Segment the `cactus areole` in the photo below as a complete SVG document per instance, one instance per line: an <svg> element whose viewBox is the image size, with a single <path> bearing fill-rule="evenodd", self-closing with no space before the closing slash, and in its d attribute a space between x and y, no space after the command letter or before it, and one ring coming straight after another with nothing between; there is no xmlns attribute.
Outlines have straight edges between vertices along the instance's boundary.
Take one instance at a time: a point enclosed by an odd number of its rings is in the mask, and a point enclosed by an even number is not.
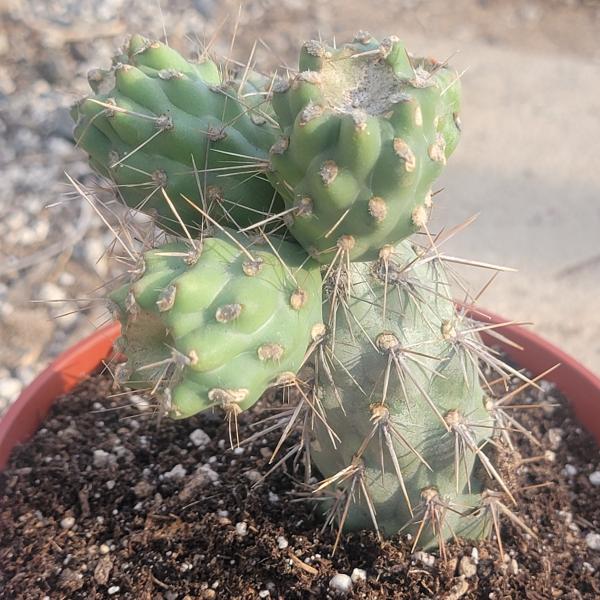
<svg viewBox="0 0 600 600"><path fill-rule="evenodd" d="M336 548L344 529L372 528L381 534L411 533L415 547L443 546L452 536L481 537L497 527L500 513L530 531L510 510L515 499L494 463L495 447L513 450L511 434L530 435L506 408L510 378L532 383L482 344L477 334L482 329L452 303L453 263L500 268L443 254L443 237L427 229L434 182L459 143L460 84L458 74L444 62L411 56L395 36L379 41L361 31L352 42L334 47L313 41L302 45L297 74L270 78L246 69L230 82L224 67L204 56L192 63L164 44L133 35L108 71L93 71L89 78L95 95L75 105L76 140L89 154L91 167L112 180L119 197L128 207L154 215L163 236L137 253L131 249L130 281L112 293L110 304L123 325L118 347L128 360L115 371L116 382L154 394L164 412L178 419L219 407L233 426L239 412L255 404L266 389L281 385L288 404L265 425L282 433L272 461L289 435L299 434L278 464L303 454L307 483L317 468L322 478L312 489L324 508L326 523L338 528ZM406 238L419 230L424 233L410 243Z"/></svg>

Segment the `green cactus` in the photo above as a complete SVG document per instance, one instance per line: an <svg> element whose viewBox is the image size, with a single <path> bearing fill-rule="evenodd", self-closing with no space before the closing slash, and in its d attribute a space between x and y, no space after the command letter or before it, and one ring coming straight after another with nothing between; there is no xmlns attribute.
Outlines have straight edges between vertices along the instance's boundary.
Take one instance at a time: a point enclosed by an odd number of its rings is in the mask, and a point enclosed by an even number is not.
<svg viewBox="0 0 600 600"><path fill-rule="evenodd" d="M329 349L323 356L336 356L336 361L317 370L319 396L324 418L316 422L315 437L311 457L325 478L322 487L340 485L346 497L354 499L342 521L347 529L374 528L388 535L403 531L411 532L422 546L441 545L454 534L469 537L481 537L489 528L489 519L471 514L482 502L485 475L499 480L504 490L504 484L482 448L492 435L494 420L486 405L486 396L479 382L479 366L466 349L465 338L476 348L478 340L455 310L447 281L436 262L420 263L419 254L406 241L374 263L356 263L351 266L351 293L346 311L339 311L335 331L330 334ZM330 508L341 513L345 506L341 496ZM323 425L325 421L331 425L337 438Z"/></svg>
<svg viewBox="0 0 600 600"><path fill-rule="evenodd" d="M117 380L134 388L151 390L162 397L171 416L181 419L213 406L222 406L233 414L254 404L266 388L294 374L301 366L314 326L321 327L321 281L318 264L310 260L299 246L280 240L266 241L262 246L238 234L225 229L213 237L205 238L194 247L182 242L171 243L144 253L134 281L118 289L111 297L122 326L122 334L118 347L128 357L117 373Z"/></svg>
<svg viewBox="0 0 600 600"><path fill-rule="evenodd" d="M287 215L290 232L318 262L374 260L384 245L397 243L426 224L431 198L431 186L458 143L460 88L458 75L444 64L430 59L411 59L397 38L389 38L380 43L362 32L349 44L334 48L312 41L305 44L300 55L299 72L291 81L279 81L274 85L272 103L284 135L271 147L271 181L284 198L287 209L297 209Z"/></svg>
<svg viewBox="0 0 600 600"><path fill-rule="evenodd" d="M457 145L460 133L460 81L455 71L431 59L411 58L396 37L379 42L362 32L351 43L335 49L318 42L306 42L300 54L300 72L289 81L275 82L247 68L233 81L224 82L216 64L207 59L191 64L167 46L134 35L108 71L96 70L88 76L95 95L74 107L76 141L90 154L91 167L114 181L125 204L156 215L163 230L186 237L144 253L130 283L113 293L112 302L123 327L119 347L128 359L116 371L116 381L155 393L171 416L181 419L213 406L222 406L231 422L240 411L253 405L268 387L280 384L297 391L299 402L269 420L268 431L282 427L282 441L296 428L303 436L278 462L282 464L296 452L305 452L308 480L311 459L324 477L317 491L332 490L326 522L340 524L336 547L343 529L374 528L381 533L410 532L420 546L443 546L450 536L483 537L500 512L512 515L501 499L514 499L488 456L491 437L500 430L506 443L507 427L524 431L484 389L482 364L497 370L506 382L511 374L528 380L484 349L475 327L455 307L434 236L426 250L401 241L426 224L432 196L431 187ZM300 246L264 232L252 240L239 231L268 224L281 217ZM327 302L321 305L321 265ZM206 238L207 227L220 231Z"/></svg>
<svg viewBox="0 0 600 600"><path fill-rule="evenodd" d="M157 216L158 223L169 232L181 233L186 228L193 232L202 229L205 212L219 222L238 229L263 220L269 213L281 211L281 202L256 164L267 160L268 149L276 138L276 130L268 108L264 111L265 94L259 87L268 87L268 80L251 71L244 71L238 81L223 81L217 65L206 57L195 63L189 62L169 46L135 35L116 57L111 71L94 70L87 76L95 95L75 104L71 113L76 123L74 136L78 144L89 154L91 166L100 174L113 180L123 201L129 206Z"/></svg>

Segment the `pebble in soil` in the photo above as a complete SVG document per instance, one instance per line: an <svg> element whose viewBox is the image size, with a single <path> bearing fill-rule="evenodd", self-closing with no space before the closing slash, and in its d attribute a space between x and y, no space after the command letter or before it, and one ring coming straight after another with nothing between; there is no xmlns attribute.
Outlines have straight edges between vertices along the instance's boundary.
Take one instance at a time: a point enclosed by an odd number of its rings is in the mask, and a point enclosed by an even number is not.
<svg viewBox="0 0 600 600"><path fill-rule="evenodd" d="M554 461L528 462L518 468L506 463L503 474L511 478L519 500L518 515L538 533L537 541L505 521L502 526L505 556L501 561L495 541L449 543L446 562L434 551L411 553L411 541L399 536L380 543L370 531L346 535L339 551L331 557L335 532L320 533L321 520L312 503L290 501L301 488L298 477L281 469L251 490L269 468L268 459L278 435L270 434L250 445L230 450L228 429L219 414L203 414L184 421L158 421L139 410L148 403L136 394L112 398L109 379L98 375L58 402L32 441L14 452L9 466L0 479L0 598L122 598L151 599L232 598L475 598L588 599L600 597L600 510L595 479L600 466L600 455L590 436L583 432L555 391L545 384L543 392L515 398L514 403L542 403L546 409L521 411L520 420L538 436L544 447L532 450L525 441L517 446L522 458L546 453ZM241 415L239 426L242 440L256 431L251 424L259 419L259 407ZM566 472L567 463L577 470Z"/></svg>

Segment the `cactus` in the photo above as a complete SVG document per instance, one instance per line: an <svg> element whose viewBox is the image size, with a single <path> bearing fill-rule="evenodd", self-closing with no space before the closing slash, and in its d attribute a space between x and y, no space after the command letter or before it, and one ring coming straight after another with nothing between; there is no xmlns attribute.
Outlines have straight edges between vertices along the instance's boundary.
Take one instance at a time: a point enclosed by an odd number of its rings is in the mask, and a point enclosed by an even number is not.
<svg viewBox="0 0 600 600"><path fill-rule="evenodd" d="M299 72L291 81L279 81L274 85L272 102L284 135L271 147L271 180L286 202L286 209L296 209L287 216L290 232L318 262L374 260L384 245L395 244L415 232L426 223L432 195L430 187L458 143L460 86L458 75L444 64L430 59L412 59L397 38L389 38L380 43L362 32L349 44L334 48L312 41L305 44L300 55Z"/></svg>
<svg viewBox="0 0 600 600"><path fill-rule="evenodd" d="M270 385L296 389L298 402L268 419L267 431L282 430L273 460L290 432L300 430L303 436L276 464L304 451L307 481L312 460L324 477L315 491L328 494L326 523L339 522L336 548L343 529L372 528L385 535L406 531L414 535L414 545L444 547L450 536L483 537L493 527L499 538L498 515L502 513L533 535L502 501L515 499L492 462L489 447L497 436L510 449L509 429L529 435L494 396L485 370L496 370L505 384L512 375L533 383L483 346L476 326L452 304L447 262L470 262L441 254L438 247L460 227L441 237L428 234L428 247L412 246L404 239L426 224L432 196L431 186L459 142L460 77L444 63L410 56L395 37L378 42L363 32L351 43L336 49L317 42L306 42L300 54L300 72L289 81L276 81L246 69L234 83L223 83L218 67L209 60L191 64L167 46L134 35L109 72L94 71L89 78L96 95L75 107L77 141L89 152L92 166L115 181L120 196L132 207L158 214L163 229L186 237L145 252L128 283L112 294L112 303L123 328L119 347L128 359L116 372L117 382L156 393L171 416L179 419L217 405L223 407L232 425L239 411L250 407ZM262 227L282 217L298 245L261 230L259 239L246 238L243 230ZM272 86L272 106L262 101ZM502 270L492 264L471 262L489 269ZM207 225L220 231L206 238ZM327 302L321 304L322 282Z"/></svg>
<svg viewBox="0 0 600 600"><path fill-rule="evenodd" d="M486 407L486 396L479 382L479 368L457 341L466 337L474 348L479 343L476 336L456 313L447 282L435 262L420 263L420 252L405 241L375 263L356 263L351 266L352 292L346 311L340 311L325 356L335 355L337 361L318 369L318 393L324 416L315 427L315 445L310 455L325 478L321 490L332 484L340 485L346 497L356 497L357 501L349 504L343 522L348 529L375 527L385 535L407 530L423 545L442 544L453 534L478 537L488 529L489 521L469 514L479 505L484 484L482 474L502 480L481 447L492 434L494 422ZM339 497L329 508L335 512L345 505ZM338 439L322 424L326 421L332 425ZM477 458L483 467L478 473L474 468ZM427 527L419 531L420 522L428 519ZM423 515L428 510L438 514Z"/></svg>
<svg viewBox="0 0 600 600"><path fill-rule="evenodd" d="M281 240L258 245L241 235L225 230L192 245L182 242L170 243L144 253L133 281L114 292L111 298L123 328L118 347L128 357L117 373L117 380L134 388L150 390L161 397L170 416L182 419L213 406L221 406L234 415L254 404L266 389L296 372L301 365L314 327L319 328L321 317L321 281L318 264L308 259L299 246Z"/></svg>
<svg viewBox="0 0 600 600"><path fill-rule="evenodd" d="M76 104L73 109L76 142L89 154L91 167L116 183L118 194L128 206L157 216L158 223L167 231L181 233L183 229L201 231L206 212L216 221L237 228L248 226L281 209L280 200L256 165L256 161L266 161L268 150L277 135L268 110L262 111L265 96L258 86L268 85L268 79L246 70L237 81L223 81L217 65L205 56L197 63L189 62L169 46L135 35L115 59L111 71L94 70L87 76L95 95Z"/></svg>

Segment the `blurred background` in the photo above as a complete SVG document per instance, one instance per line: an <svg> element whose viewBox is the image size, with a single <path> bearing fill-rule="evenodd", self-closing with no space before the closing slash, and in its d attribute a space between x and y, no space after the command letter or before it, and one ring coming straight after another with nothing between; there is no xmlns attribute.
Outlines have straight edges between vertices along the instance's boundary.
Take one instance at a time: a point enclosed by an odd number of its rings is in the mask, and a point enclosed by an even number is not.
<svg viewBox="0 0 600 600"><path fill-rule="evenodd" d="M233 56L244 61L257 38L256 66L268 71L282 65L294 66L301 41L316 37L346 41L360 28L380 37L397 34L414 54L429 54L441 60L451 57L453 65L464 74L463 138L439 185L433 229L455 225L480 212L478 220L448 244L447 253L513 267L519 272L500 276L482 298L480 304L513 320L533 321L535 330L600 373L600 0L401 0L374 2L355 0L247 0L239 11L239 1L215 0L131 0L0 0L0 410L5 407L51 358L107 319L103 307L95 302L84 312L99 285L119 270L104 254L113 237L89 205L73 194L64 172L84 182L92 181L84 156L73 146L68 105L87 93L86 71L95 66L108 67L111 55L130 31L161 39L166 31L169 44L189 56L220 30L214 51L228 55L233 31L239 21ZM473 271L466 275L473 287L482 286L490 274Z"/></svg>

